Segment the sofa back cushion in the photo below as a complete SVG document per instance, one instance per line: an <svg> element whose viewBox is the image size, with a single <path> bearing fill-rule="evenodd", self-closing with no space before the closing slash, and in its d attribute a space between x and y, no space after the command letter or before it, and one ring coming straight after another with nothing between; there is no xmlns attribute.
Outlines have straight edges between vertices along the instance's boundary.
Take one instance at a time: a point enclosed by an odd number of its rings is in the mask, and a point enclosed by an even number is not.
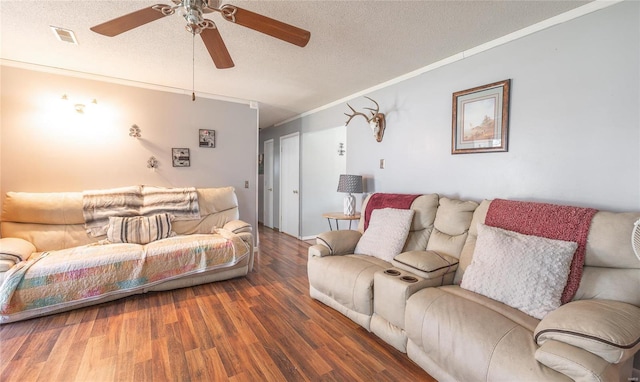
<svg viewBox="0 0 640 382"><path fill-rule="evenodd" d="M451 199L442 196L439 200L439 205L434 223L434 227L426 247L427 250L435 251L439 253L459 258L463 247L466 240L474 212L478 205L476 202Z"/></svg>
<svg viewBox="0 0 640 382"><path fill-rule="evenodd" d="M35 193L25 192L7 192L2 205L2 213L0 221L0 237L15 237L24 239L34 244L37 251L56 250L89 244L106 238L106 236L94 238L87 235L85 227L82 206L82 192ZM229 221L238 219L239 215L237 198L233 187L223 187L219 188L203 188L197 189L201 219L178 221L173 222L172 229L178 234L210 233L214 227L221 227Z"/></svg>
<svg viewBox="0 0 640 382"><path fill-rule="evenodd" d="M441 197L437 194L425 194L416 198L411 205L414 214L410 230L403 248L401 252L432 250L458 258L465 242L474 211L478 204L472 201L463 201ZM364 216L360 219L358 230L364 232ZM364 212L371 195L365 199L362 208Z"/></svg>
<svg viewBox="0 0 640 382"><path fill-rule="evenodd" d="M640 306L640 274L640 262L635 256L631 247L631 234L634 222L640 218L640 212L626 213L618 213L603 211L598 211L593 218L587 239L584 268L579 288L573 300L593 299L595 298L621 301ZM473 217L467 238L460 257L460 262L454 282L459 284L467 267L471 262L477 238L477 223L484 223L491 200L484 200L475 211Z"/></svg>

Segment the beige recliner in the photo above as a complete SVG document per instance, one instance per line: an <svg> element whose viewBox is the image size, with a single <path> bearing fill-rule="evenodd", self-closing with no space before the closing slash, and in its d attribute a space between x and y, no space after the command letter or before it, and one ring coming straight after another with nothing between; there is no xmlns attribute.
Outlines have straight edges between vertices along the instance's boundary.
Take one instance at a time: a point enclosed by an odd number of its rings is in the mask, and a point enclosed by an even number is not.
<svg viewBox="0 0 640 382"><path fill-rule="evenodd" d="M308 269L311 296L340 312L365 328L371 331L371 322L374 315L374 274L395 266L391 263L372 256L360 254L353 254L364 228L364 213L357 231L348 230L327 232L318 236L317 243L309 248ZM476 202L462 201L445 198L435 194L428 194L417 197L410 206L415 211L410 231L402 252L433 250L457 258L459 257L466 239L473 212L477 206ZM439 285L452 282L455 268L449 272L427 282L420 283L422 287ZM362 207L364 211L370 198L367 198ZM399 268L408 266L398 263Z"/></svg>

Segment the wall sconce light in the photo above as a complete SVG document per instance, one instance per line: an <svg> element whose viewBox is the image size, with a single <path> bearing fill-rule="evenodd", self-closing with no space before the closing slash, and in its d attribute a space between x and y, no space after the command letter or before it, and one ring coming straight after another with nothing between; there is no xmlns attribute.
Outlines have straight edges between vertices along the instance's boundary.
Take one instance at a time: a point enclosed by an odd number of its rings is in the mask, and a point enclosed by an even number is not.
<svg viewBox="0 0 640 382"><path fill-rule="evenodd" d="M350 118L345 123L347 126L354 116L361 116L365 118L369 124L370 127L377 142L381 142L383 138L384 131L386 126L384 113L380 113L379 110L380 108L377 102L371 98L364 96L371 101L376 105L376 109L370 108L364 108L371 112L371 117L369 117L364 113L360 112L356 112L354 108L347 103L347 105L351 110L354 114L351 114L343 113Z"/></svg>
<svg viewBox="0 0 640 382"><path fill-rule="evenodd" d="M147 169L148 167L151 171L155 172L158 167L159 164L157 159L153 156L152 156L148 159L147 164Z"/></svg>
<svg viewBox="0 0 640 382"><path fill-rule="evenodd" d="M344 147L344 143L340 142L338 146L338 150L337 151L339 156L344 156L344 155L346 151Z"/></svg>
<svg viewBox="0 0 640 382"><path fill-rule="evenodd" d="M86 105L82 103L74 103L73 106L75 110L78 114L84 114ZM67 94L63 94L61 98L64 101L69 101L69 98ZM90 103L90 105L97 105L97 99L94 98Z"/></svg>
<svg viewBox="0 0 640 382"><path fill-rule="evenodd" d="M129 136L136 138L141 138L141 129L135 124L131 126L131 127L129 130Z"/></svg>

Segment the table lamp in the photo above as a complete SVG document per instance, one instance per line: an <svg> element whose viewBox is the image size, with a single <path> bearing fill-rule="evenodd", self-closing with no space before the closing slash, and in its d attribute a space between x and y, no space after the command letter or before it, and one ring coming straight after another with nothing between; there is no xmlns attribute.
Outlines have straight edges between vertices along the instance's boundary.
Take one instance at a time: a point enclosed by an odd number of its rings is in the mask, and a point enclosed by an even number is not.
<svg viewBox="0 0 640 382"><path fill-rule="evenodd" d="M352 193L363 193L363 187L362 176L357 175L353 175L341 174L339 180L337 191L340 192L347 193L344 199L344 208L343 213L348 216L352 216L355 215L355 198Z"/></svg>

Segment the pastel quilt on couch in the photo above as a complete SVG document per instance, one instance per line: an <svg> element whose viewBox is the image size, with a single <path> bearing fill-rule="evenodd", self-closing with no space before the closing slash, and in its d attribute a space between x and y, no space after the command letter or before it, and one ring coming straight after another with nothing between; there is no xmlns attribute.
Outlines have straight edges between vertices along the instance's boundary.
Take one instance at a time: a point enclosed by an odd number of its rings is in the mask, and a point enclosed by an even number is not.
<svg viewBox="0 0 640 382"><path fill-rule="evenodd" d="M22 315L32 316L36 312L44 314L60 307L76 305L112 295L141 290L171 279L234 265L248 255L250 250L248 246L237 234L219 228L215 234L198 234L170 237L143 245L127 243L118 243L105 245L95 244L36 254L6 277L0 289L0 323L18 319Z"/></svg>

